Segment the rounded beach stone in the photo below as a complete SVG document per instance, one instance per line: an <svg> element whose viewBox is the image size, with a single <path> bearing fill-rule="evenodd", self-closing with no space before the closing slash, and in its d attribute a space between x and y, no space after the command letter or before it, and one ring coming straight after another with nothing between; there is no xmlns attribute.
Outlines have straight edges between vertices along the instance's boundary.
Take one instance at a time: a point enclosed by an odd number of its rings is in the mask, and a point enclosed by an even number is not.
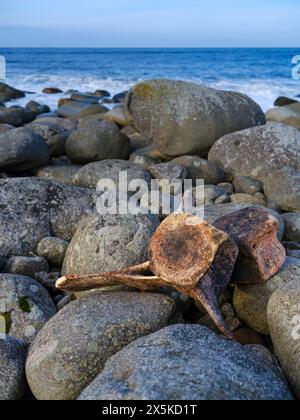
<svg viewBox="0 0 300 420"><path fill-rule="evenodd" d="M300 211L300 166L298 171L288 167L288 164L287 167L274 172L269 175L266 179L264 185L265 194L270 204L271 205L284 211L291 212L295 212ZM300 152L299 154L299 163L300 161Z"/></svg>
<svg viewBox="0 0 300 420"><path fill-rule="evenodd" d="M88 220L79 227L74 236L67 251L62 270L63 274L88 274L100 272L106 272L128 267L142 263L148 260L148 245L149 241L159 224L158 216L138 215L102 215L89 217Z"/></svg>
<svg viewBox="0 0 300 420"><path fill-rule="evenodd" d="M12 170L16 172L20 172L39 167L48 163L49 159L49 152L48 147L43 138L32 131L25 128L16 129L10 130L5 133L0 134L0 171L8 171Z"/></svg>
<svg viewBox="0 0 300 420"><path fill-rule="evenodd" d="M236 193L231 195L231 202L234 203L246 204L253 205L259 205L265 207L267 207L267 202L263 195L261 196L257 196L250 194L240 193Z"/></svg>
<svg viewBox="0 0 300 420"><path fill-rule="evenodd" d="M14 88L6 84L2 83L0 83L0 101L2 102L6 102L15 99L17 99L25 97L25 96L24 92Z"/></svg>
<svg viewBox="0 0 300 420"><path fill-rule="evenodd" d="M300 277L300 261L296 259L288 257L284 266L281 270L266 283L253 285L244 285L236 286L234 291L233 302L236 311L239 318L243 321L253 330L264 335L270 335L270 332L267 317L267 311L268 303L272 295L280 286Z"/></svg>
<svg viewBox="0 0 300 420"><path fill-rule="evenodd" d="M217 162L227 173L236 176L248 176L264 183L269 176L274 180L274 195L277 191L275 183L279 181L276 171L285 168L296 172L300 170L300 132L296 129L283 124L273 123L269 123L262 126L254 127L227 135L218 140L209 152L209 160Z"/></svg>
<svg viewBox="0 0 300 420"><path fill-rule="evenodd" d="M282 373L279 369L274 358L263 346L244 346L217 335L206 328L196 325L185 325L181 324L167 327L155 333L137 340L119 352L108 361L104 369L99 375L80 395L80 400L207 400L293 400L293 396Z"/></svg>
<svg viewBox="0 0 300 420"><path fill-rule="evenodd" d="M172 157L191 154L205 156L213 144L222 136L235 131L265 123L265 116L259 106L247 96L231 92L220 91L197 84L179 81L165 80L151 80L135 85L126 97L125 108L136 129L148 138L153 140L156 148L166 155Z"/></svg>
<svg viewBox="0 0 300 420"><path fill-rule="evenodd" d="M194 180L204 180L205 184L216 185L224 181L225 177L225 173L216 163L208 161L197 156L183 156L173 160L172 162L179 164L185 167L188 171L190 177Z"/></svg>
<svg viewBox="0 0 300 420"><path fill-rule="evenodd" d="M126 171L127 176L128 184L133 180L139 179L144 180L150 187L151 180L151 176L149 172L142 168L138 165L132 162L124 160L118 159L109 159L98 162L94 162L84 166L81 169L74 177L74 184L84 187L91 188L96 188L99 181L103 179L108 179L114 182L116 186L117 190L121 188L119 181L120 172Z"/></svg>
<svg viewBox="0 0 300 420"><path fill-rule="evenodd" d="M15 127L19 127L34 120L35 116L35 114L30 111L24 109L20 107L12 107L8 108L4 108L0 109L0 123L8 124L13 126Z"/></svg>
<svg viewBox="0 0 300 420"><path fill-rule="evenodd" d="M6 265L3 270L3 272L13 274L17 274L26 276L30 277L34 277L35 273L43 271L49 272L49 266L47 260L44 258L33 256L35 257L11 257L8 261Z"/></svg>
<svg viewBox="0 0 300 420"><path fill-rule="evenodd" d="M257 194L255 193L263 192L263 184L260 182L250 177L242 176L236 176L233 181L233 185L235 190L235 193L252 194Z"/></svg>
<svg viewBox="0 0 300 420"><path fill-rule="evenodd" d="M56 237L49 237L42 239L37 248L37 252L39 256L45 258L49 263L53 267L58 267L62 266L69 244L69 242L60 239ZM48 271L46 270L39 270L42 271Z"/></svg>
<svg viewBox="0 0 300 420"><path fill-rule="evenodd" d="M296 242L300 242L300 212L296 212L294 213L287 213L283 214L283 218L285 223L285 228L284 239L287 241Z"/></svg>
<svg viewBox="0 0 300 420"><path fill-rule="evenodd" d="M73 185L73 180L75 176L82 167L81 165L69 164L64 165L62 164L51 164L53 165L48 165L41 168L37 170L36 175L38 177L60 182L66 184Z"/></svg>
<svg viewBox="0 0 300 420"><path fill-rule="evenodd" d="M92 213L93 207L93 192L88 189L80 188L38 178L30 177L25 178L11 178L0 181L0 204L1 212L0 235L0 246L3 252L7 256L28 256L32 253L36 253L38 243L44 238L53 235L65 240L69 240L73 237L78 225L87 215Z"/></svg>
<svg viewBox="0 0 300 420"><path fill-rule="evenodd" d="M300 352L300 318L299 314L300 302L300 290L299 273L298 276L291 281L281 286L272 296L268 305L268 320L272 341L274 345L275 353L279 359L284 371L295 394L298 399L300 398L300 372L299 368Z"/></svg>
<svg viewBox="0 0 300 420"><path fill-rule="evenodd" d="M26 365L27 380L34 395L41 400L69 400L76 399L84 388L100 373L108 359L128 344L141 336L149 334L167 325L174 312L175 308L173 300L168 297L159 294L126 292L117 292L115 293L94 293L70 303L65 307L44 327L31 346Z"/></svg>
<svg viewBox="0 0 300 420"><path fill-rule="evenodd" d="M6 333L30 343L39 331L48 320L56 314L56 308L49 294L38 282L31 278L19 275L9 274L0 274L0 315L5 322Z"/></svg>
<svg viewBox="0 0 300 420"><path fill-rule="evenodd" d="M92 162L108 159L128 159L130 152L130 141L118 128L115 124L109 121L102 121L101 126L100 125L95 129L80 129L73 132L69 137L66 144L66 152L70 159L75 163L86 164Z"/></svg>
<svg viewBox="0 0 300 420"><path fill-rule="evenodd" d="M0 401L6 401L19 400L22 398L26 388L25 369L26 353L25 344L13 337L7 335L3 335L0 330Z"/></svg>

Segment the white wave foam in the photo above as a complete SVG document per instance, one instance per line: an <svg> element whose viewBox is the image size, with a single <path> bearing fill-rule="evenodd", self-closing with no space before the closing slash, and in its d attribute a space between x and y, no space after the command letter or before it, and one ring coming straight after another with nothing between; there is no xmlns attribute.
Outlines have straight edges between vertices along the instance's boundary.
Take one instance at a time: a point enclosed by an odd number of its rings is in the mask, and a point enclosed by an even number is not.
<svg viewBox="0 0 300 420"><path fill-rule="evenodd" d="M9 78L6 82L13 86L26 91L34 91L35 93L12 103L23 106L30 100L35 100L41 103L49 105L52 110L55 110L57 106L57 101L65 95L46 95L41 92L46 87L57 87L65 92L72 89L84 92L93 92L98 89L104 89L109 91L112 95L129 89L136 83L143 79L129 80L121 80L110 78L99 78L95 76L85 74L61 75L56 75L50 74L46 75L33 74L31 75L16 75ZM255 80L221 80L209 83L205 82L205 84L218 89L236 91L246 94L256 101L265 111L272 107L275 99L279 96L286 96L295 97L295 90L295 86L294 82L280 79L274 80L257 79ZM185 79L198 83L204 83L200 78Z"/></svg>

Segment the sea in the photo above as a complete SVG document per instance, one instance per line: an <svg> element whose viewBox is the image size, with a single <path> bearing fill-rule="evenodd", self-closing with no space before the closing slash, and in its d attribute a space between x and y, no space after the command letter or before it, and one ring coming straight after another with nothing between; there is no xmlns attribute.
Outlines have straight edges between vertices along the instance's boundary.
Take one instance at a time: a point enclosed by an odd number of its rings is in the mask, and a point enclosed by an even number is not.
<svg viewBox="0 0 300 420"><path fill-rule="evenodd" d="M219 89L242 92L248 95L261 105L265 111L271 107L277 97L282 95L299 99L300 91L300 80L292 76L297 74L295 64L298 58L300 63L300 49L273 49L241 49L175 49L157 48L135 49L46 49L10 49L0 48L0 54L6 58L6 83L31 93L24 98L13 103L24 105L30 100L36 100L49 105L53 111L56 107L58 99L64 95L46 95L42 93L44 87L58 87L64 92L72 89L84 92L93 92L98 89L107 89L112 95L129 89L136 83L147 79L162 78L190 81Z"/></svg>

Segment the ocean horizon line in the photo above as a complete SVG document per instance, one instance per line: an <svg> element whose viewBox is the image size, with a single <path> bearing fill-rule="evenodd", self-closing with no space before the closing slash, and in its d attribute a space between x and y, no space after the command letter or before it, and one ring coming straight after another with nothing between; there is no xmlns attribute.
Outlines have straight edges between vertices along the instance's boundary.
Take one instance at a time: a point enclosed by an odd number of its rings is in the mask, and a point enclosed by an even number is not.
<svg viewBox="0 0 300 420"><path fill-rule="evenodd" d="M40 47L20 47L0 46L0 49L20 50L37 49L58 49L62 50L66 49L89 50L93 49L100 50L145 50L149 49L162 50L220 50L273 50L299 50L300 52L300 47L268 47L270 46L242 47L238 46L236 47L232 46L224 47L217 47L219 46L211 47L161 47L163 46L157 47L153 46L137 47L96 47L91 46L87 47L83 47L65 46L61 47L59 46L55 47L51 46Z"/></svg>

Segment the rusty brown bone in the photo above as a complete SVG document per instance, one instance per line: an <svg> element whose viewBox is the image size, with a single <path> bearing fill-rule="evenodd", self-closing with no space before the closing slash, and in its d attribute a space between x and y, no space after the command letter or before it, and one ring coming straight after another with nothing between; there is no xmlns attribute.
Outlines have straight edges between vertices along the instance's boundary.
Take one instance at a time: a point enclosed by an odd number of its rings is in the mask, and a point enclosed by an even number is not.
<svg viewBox="0 0 300 420"><path fill-rule="evenodd" d="M234 338L225 323L218 306L218 298L228 285L230 281L238 253L237 246L227 233L223 232L208 224L187 214L173 214L165 219L151 239L149 249L149 261L137 266L106 273L78 276L74 275L63 277L57 281L56 288L76 292L120 284L125 284L146 291L168 285L202 303L222 333L230 338Z"/></svg>
<svg viewBox="0 0 300 420"><path fill-rule="evenodd" d="M227 215L217 220L214 224L215 227L228 233L239 247L239 253L232 279L236 284L252 284L261 283L267 281L278 272L283 265L286 259L286 252L283 246L279 241L277 236L279 225L278 220L267 211L259 208L251 207Z"/></svg>

